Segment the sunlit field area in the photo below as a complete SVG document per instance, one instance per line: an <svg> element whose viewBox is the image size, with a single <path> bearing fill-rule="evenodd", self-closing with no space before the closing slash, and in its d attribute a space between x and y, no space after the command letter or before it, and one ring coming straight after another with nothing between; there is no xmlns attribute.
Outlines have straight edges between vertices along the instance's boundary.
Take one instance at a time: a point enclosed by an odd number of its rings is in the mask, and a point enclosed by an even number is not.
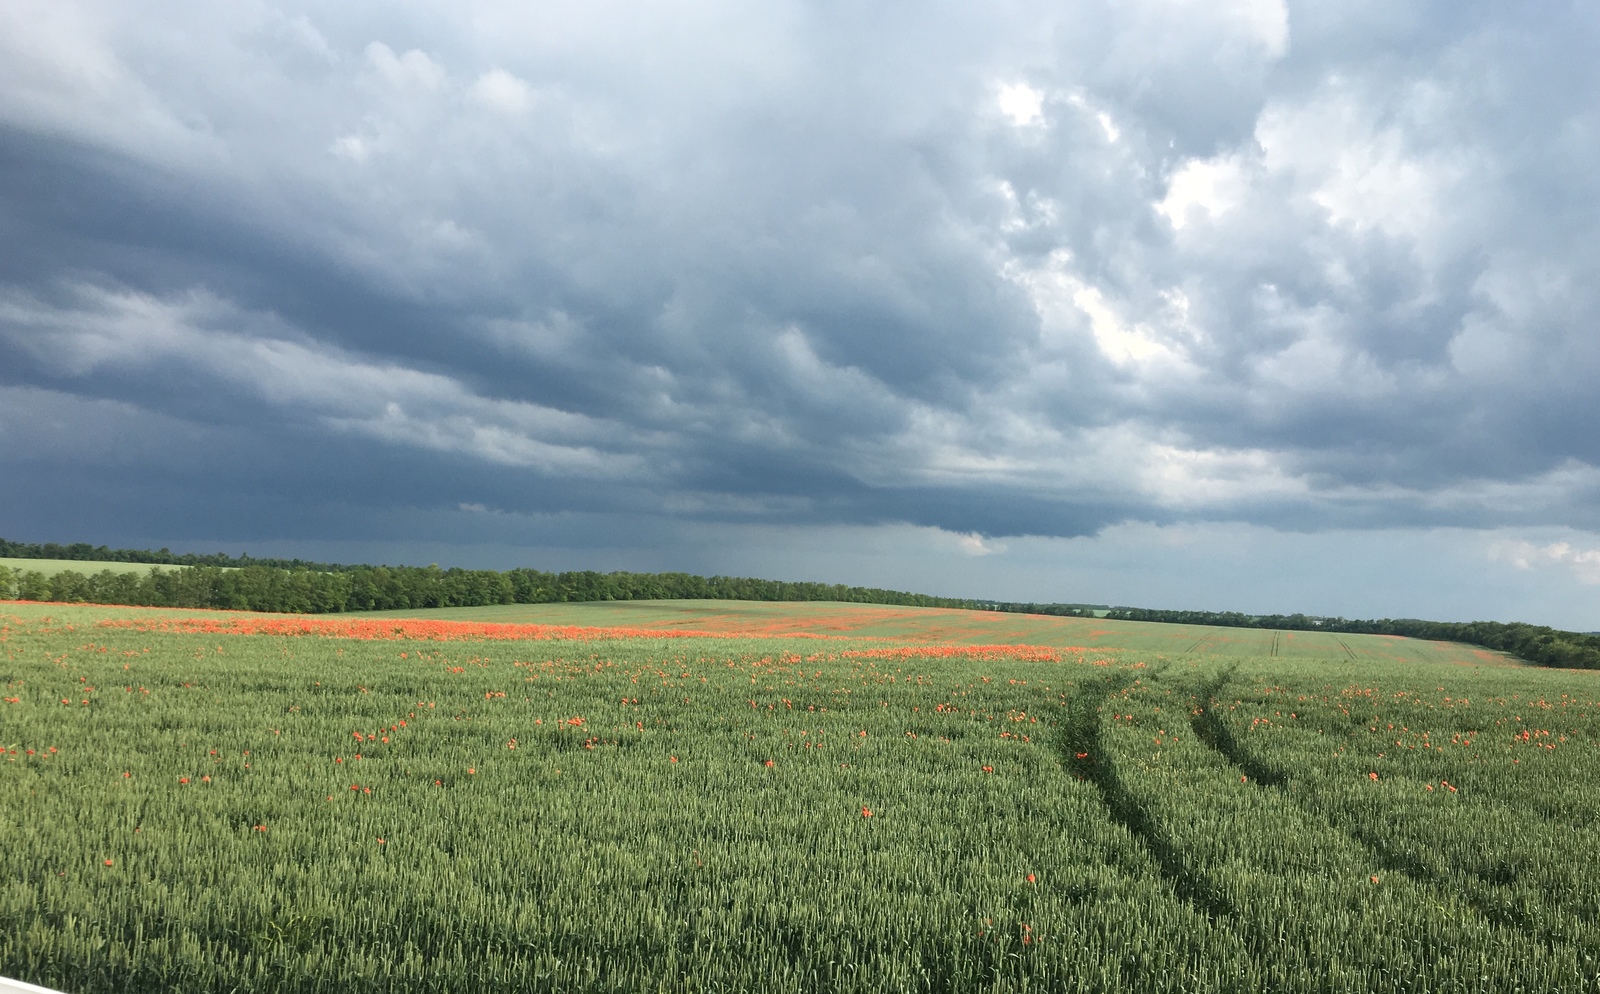
<svg viewBox="0 0 1600 994"><path fill-rule="evenodd" d="M1455 643L1433 642L1391 636L1196 626L867 604L678 600L536 604L364 613L362 617L407 617L517 624L571 625L593 627L627 626L765 636L813 634L898 640L914 643L983 644L1020 644L1147 651L1168 655L1209 655L1380 659L1394 661L1453 662L1466 665L1507 665L1513 662L1501 654Z"/></svg>
<svg viewBox="0 0 1600 994"><path fill-rule="evenodd" d="M631 602L308 618L214 612L1 603L0 974L81 994L120 991L1418 991L1599 990L1600 673L1533 668L1471 647L1384 637L1221 629L855 605Z"/></svg>
<svg viewBox="0 0 1600 994"><path fill-rule="evenodd" d="M18 573L26 571L36 571L51 575L64 571L74 571L87 574L106 570L116 573L146 574L153 568L164 570L179 570L187 567L166 565L153 566L145 563L38 559L28 559L0 557L0 566Z"/></svg>

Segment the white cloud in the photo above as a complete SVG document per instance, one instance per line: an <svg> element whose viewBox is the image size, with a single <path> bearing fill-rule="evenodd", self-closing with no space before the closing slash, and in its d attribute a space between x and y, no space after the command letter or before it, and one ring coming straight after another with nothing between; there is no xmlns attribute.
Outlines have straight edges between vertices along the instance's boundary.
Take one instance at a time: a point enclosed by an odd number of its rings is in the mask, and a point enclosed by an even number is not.
<svg viewBox="0 0 1600 994"><path fill-rule="evenodd" d="M333 142L328 150L336 157L358 163L364 163L371 157L373 150L373 144L370 139L356 134L351 134L340 137Z"/></svg>
<svg viewBox="0 0 1600 994"><path fill-rule="evenodd" d="M1542 567L1557 565L1566 566L1580 583L1587 585L1600 585L1600 548L1577 549L1568 541L1559 541L1540 546L1525 540L1503 540L1490 545L1489 560L1508 562L1517 570L1527 571Z"/></svg>
<svg viewBox="0 0 1600 994"><path fill-rule="evenodd" d="M375 40L366 47L365 54L369 65L390 85L397 88L416 88L426 90L436 89L444 83L447 75L444 69L427 54L414 48L398 56L388 45Z"/></svg>
<svg viewBox="0 0 1600 994"><path fill-rule="evenodd" d="M1111 112L1107 109L1096 106L1087 93L1080 89L1076 89L1065 94L1064 99L1066 103L1092 116L1108 142L1114 144L1121 139L1121 130Z"/></svg>
<svg viewBox="0 0 1600 994"><path fill-rule="evenodd" d="M1287 53L1290 39L1289 13L1285 0L1232 0L1232 2L1221 4L1221 8L1230 12L1246 27L1247 32L1259 42L1270 56L1278 59Z"/></svg>
<svg viewBox="0 0 1600 994"><path fill-rule="evenodd" d="M1089 317L1095 339L1101 351L1107 358L1120 363L1143 361L1161 357L1171 358L1175 355L1168 346L1152 338L1144 329L1128 325L1108 303L1101 291L1094 287L1083 285L1073 290L1072 302Z"/></svg>
<svg viewBox="0 0 1600 994"><path fill-rule="evenodd" d="M1040 265L1030 267L1014 260L1007 268L1007 275L1027 292L1047 335L1053 337L1069 337L1075 334L1086 317L1091 335L1099 350L1106 358L1119 365L1138 364L1160 361L1169 364L1181 364L1183 359L1179 351L1159 338L1150 326L1125 320L1100 289L1089 284L1075 272L1071 254L1057 249Z"/></svg>
<svg viewBox="0 0 1600 994"><path fill-rule="evenodd" d="M1016 126L1024 127L1043 122L1043 109L1044 93L1024 83L1001 85L997 99L997 104L1002 113Z"/></svg>
<svg viewBox="0 0 1600 994"><path fill-rule="evenodd" d="M1259 48L1261 53L1272 59L1280 58L1287 53L1289 42L1289 22L1287 6L1284 0L1154 0L1145 5L1149 16L1164 17L1171 24L1194 29L1218 31L1226 38L1237 38Z"/></svg>
<svg viewBox="0 0 1600 994"><path fill-rule="evenodd" d="M0 4L0 122L55 138L89 142L141 160L192 168L203 162L215 166L220 151L203 116L181 111L179 102L124 55L113 19L83 5L42 0L19 0Z"/></svg>
<svg viewBox="0 0 1600 994"><path fill-rule="evenodd" d="M1457 146L1436 150L1413 149L1411 132L1424 130L1393 119L1365 97L1334 81L1307 101L1274 103L1262 113L1256 131L1266 170L1293 175L1314 202L1323 208L1330 223L1358 231L1377 230L1395 237L1426 238L1445 220L1446 212L1461 209L1458 188L1474 165L1475 151ZM1421 114L1440 98L1430 88L1413 84L1400 105Z"/></svg>
<svg viewBox="0 0 1600 994"><path fill-rule="evenodd" d="M994 185L1005 205L1006 217L1000 224L1000 230L1009 235L1030 230L1048 229L1059 222L1060 204L1053 199L1043 196L1036 190L1029 190L1020 198L1014 186L1008 181L1002 180Z"/></svg>
<svg viewBox="0 0 1600 994"><path fill-rule="evenodd" d="M492 109L510 115L516 115L525 112L533 103L533 93L531 87L518 77L502 69L494 69L478 77L471 89L473 97Z"/></svg>
<svg viewBox="0 0 1600 994"><path fill-rule="evenodd" d="M1187 226L1194 211L1199 210L1213 219L1219 218L1239 205L1245 198L1249 184L1241 160L1235 155L1227 155L1212 159L1190 159L1171 175L1165 197L1155 206L1157 211L1166 216L1176 230Z"/></svg>
<svg viewBox="0 0 1600 994"><path fill-rule="evenodd" d="M977 533L966 533L954 535L958 546L965 555L976 557L988 556L1001 554L1006 551L1006 546L1002 543L998 543Z"/></svg>
<svg viewBox="0 0 1600 994"><path fill-rule="evenodd" d="M339 56L331 47L322 33L306 15L298 15L284 22L285 32L306 51L330 64L339 62Z"/></svg>

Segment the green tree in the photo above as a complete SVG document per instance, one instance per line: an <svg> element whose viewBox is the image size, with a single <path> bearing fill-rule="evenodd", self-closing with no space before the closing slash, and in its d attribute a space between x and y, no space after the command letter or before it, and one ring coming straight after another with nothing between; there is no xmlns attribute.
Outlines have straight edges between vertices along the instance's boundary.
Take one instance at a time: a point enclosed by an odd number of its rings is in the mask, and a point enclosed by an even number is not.
<svg viewBox="0 0 1600 994"><path fill-rule="evenodd" d="M32 570L24 570L16 577L17 593L17 599L32 601L50 601L52 597L52 592L48 577L43 572Z"/></svg>

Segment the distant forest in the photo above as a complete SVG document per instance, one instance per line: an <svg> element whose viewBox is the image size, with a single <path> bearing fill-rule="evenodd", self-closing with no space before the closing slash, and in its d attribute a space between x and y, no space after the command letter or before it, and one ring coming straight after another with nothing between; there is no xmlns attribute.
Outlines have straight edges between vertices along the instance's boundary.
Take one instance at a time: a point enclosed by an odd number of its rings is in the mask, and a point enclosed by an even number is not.
<svg viewBox="0 0 1600 994"><path fill-rule="evenodd" d="M1212 626L1390 635L1475 644L1549 667L1600 669L1600 636L1520 623L1430 621L1415 619L1352 620L1336 617L1163 610L1078 604L1031 603L943 597L866 587L675 573L499 571L437 567L348 565L218 554L203 555L72 545L18 543L0 539L0 558L184 566L188 569L139 572L10 570L0 565L0 596L24 600L299 613L320 613L544 603L678 599L715 599L769 601L820 601L977 610Z"/></svg>
<svg viewBox="0 0 1600 994"><path fill-rule="evenodd" d="M1415 619L1388 619L1366 620L1302 615L1247 615L1235 612L1215 612L1160 610L1119 607L1104 613L1106 619L1265 629L1320 631L1339 633L1391 635L1471 644L1507 653L1540 665L1563 668L1600 669L1600 635L1572 632L1517 622L1440 622Z"/></svg>
<svg viewBox="0 0 1600 994"><path fill-rule="evenodd" d="M302 569L323 572L337 572L371 567L350 566L320 563L296 559L256 558L243 553L236 558L225 553L205 554L175 554L164 548L155 551L147 550L117 549L80 543L64 545L53 543L21 543L0 539L0 558L27 559L47 559L92 562L112 562L156 565L237 567L258 566L295 570Z"/></svg>
<svg viewBox="0 0 1600 994"><path fill-rule="evenodd" d="M687 574L575 571L552 573L527 568L502 571L437 567L349 565L216 554L203 555L72 545L18 543L0 539L0 558L61 560L183 566L187 569L148 572L66 571L51 575L28 570L1 579L18 599L51 601L309 613L546 603L673 599L715 599L769 601L822 601L1087 616L1107 606L1010 603L945 597L846 585Z"/></svg>

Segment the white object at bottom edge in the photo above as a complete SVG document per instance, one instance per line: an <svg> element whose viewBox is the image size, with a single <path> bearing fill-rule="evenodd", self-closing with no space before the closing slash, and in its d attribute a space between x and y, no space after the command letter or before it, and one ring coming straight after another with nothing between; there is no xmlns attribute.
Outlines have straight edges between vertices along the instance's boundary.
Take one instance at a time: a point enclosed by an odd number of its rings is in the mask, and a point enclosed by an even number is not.
<svg viewBox="0 0 1600 994"><path fill-rule="evenodd" d="M62 992L16 980L0 977L0 994L62 994Z"/></svg>

